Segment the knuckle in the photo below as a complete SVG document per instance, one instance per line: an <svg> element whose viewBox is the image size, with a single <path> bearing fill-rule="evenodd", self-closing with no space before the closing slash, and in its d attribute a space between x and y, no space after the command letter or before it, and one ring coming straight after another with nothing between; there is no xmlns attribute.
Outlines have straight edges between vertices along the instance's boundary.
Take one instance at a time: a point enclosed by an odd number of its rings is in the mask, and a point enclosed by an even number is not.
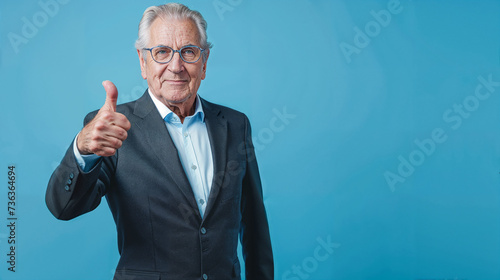
<svg viewBox="0 0 500 280"><path fill-rule="evenodd" d="M99 147L96 142L91 142L89 145L89 150L96 154L100 151Z"/></svg>
<svg viewBox="0 0 500 280"><path fill-rule="evenodd" d="M127 138L127 131L124 129L120 129L118 132L117 137L118 135L118 139L123 141L124 140Z"/></svg>
<svg viewBox="0 0 500 280"><path fill-rule="evenodd" d="M104 122L100 121L96 121L95 125L94 126L95 129L99 131L102 131L106 129L106 124Z"/></svg>
<svg viewBox="0 0 500 280"><path fill-rule="evenodd" d="M131 124L129 120L128 121L127 117L121 114L118 116L120 117L116 119L119 120L121 124L122 128L126 129L124 130L129 130L131 126Z"/></svg>
<svg viewBox="0 0 500 280"><path fill-rule="evenodd" d="M130 120L129 122L127 118L125 125L126 126L126 130L128 130L132 127L131 126Z"/></svg>
<svg viewBox="0 0 500 280"><path fill-rule="evenodd" d="M102 141L102 137L101 134L97 133L94 133L90 138L92 142L99 142L101 139ZM97 143L93 143L95 144Z"/></svg>
<svg viewBox="0 0 500 280"><path fill-rule="evenodd" d="M122 143L122 141L118 139L115 138L113 141L112 146L113 144L113 147L117 148L121 147Z"/></svg>
<svg viewBox="0 0 500 280"><path fill-rule="evenodd" d="M113 115L112 112L107 111L103 111L101 115L101 119L108 120L112 119Z"/></svg>
<svg viewBox="0 0 500 280"><path fill-rule="evenodd" d="M105 157L113 156L115 154L116 150L112 148L104 148L97 153L95 154L97 155Z"/></svg>

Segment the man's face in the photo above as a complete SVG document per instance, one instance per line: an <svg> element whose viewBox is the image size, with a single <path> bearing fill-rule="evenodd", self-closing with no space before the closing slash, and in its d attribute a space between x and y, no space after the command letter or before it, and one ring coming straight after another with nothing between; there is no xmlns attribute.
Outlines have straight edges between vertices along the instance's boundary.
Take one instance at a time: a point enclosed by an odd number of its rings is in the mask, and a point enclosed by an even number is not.
<svg viewBox="0 0 500 280"><path fill-rule="evenodd" d="M206 61L201 58L195 63L186 63L180 57L179 53L175 53L171 61L165 64L158 63L153 60L149 51L138 50L141 67L142 78L147 79L148 85L152 93L161 101L165 104L177 104L194 100L201 82L205 78L206 66ZM150 40L148 48L159 46L168 46L176 50L188 45L193 45L200 46L199 37L199 32L195 24L190 20L177 20L171 19L165 20L158 16L150 27ZM143 60L146 55L146 61ZM204 51L208 54L208 50Z"/></svg>

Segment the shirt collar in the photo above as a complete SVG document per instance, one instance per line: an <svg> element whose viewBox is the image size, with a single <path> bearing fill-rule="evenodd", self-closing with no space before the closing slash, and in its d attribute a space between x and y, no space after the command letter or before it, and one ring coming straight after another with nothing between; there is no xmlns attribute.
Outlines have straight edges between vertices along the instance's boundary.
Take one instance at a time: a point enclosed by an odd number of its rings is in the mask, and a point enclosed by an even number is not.
<svg viewBox="0 0 500 280"><path fill-rule="evenodd" d="M158 100L154 94L153 95L151 91L148 87L148 92L153 102L161 116L164 120L171 122L180 122L180 121L177 115L171 111L168 107L159 100ZM195 105L195 111L193 115L191 116L186 117L186 119L191 119L194 121L198 120L204 123L205 119L204 112L202 107L200 98L198 94L196 94Z"/></svg>

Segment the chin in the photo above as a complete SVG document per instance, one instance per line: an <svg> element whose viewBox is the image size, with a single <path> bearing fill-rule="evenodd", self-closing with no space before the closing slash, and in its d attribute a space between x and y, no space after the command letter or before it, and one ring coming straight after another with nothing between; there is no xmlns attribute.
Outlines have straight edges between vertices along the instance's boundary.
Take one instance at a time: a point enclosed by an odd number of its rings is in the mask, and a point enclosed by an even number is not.
<svg viewBox="0 0 500 280"><path fill-rule="evenodd" d="M180 95L169 96L165 97L165 100L170 103L179 104L177 103L182 103L190 99L193 95L190 93L184 95L178 96Z"/></svg>

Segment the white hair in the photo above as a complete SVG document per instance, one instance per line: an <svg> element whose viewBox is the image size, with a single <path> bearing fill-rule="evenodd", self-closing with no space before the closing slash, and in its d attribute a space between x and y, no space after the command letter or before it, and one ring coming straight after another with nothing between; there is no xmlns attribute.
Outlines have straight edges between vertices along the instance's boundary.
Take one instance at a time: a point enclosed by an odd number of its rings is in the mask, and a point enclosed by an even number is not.
<svg viewBox="0 0 500 280"><path fill-rule="evenodd" d="M202 49L210 49L213 45L207 41L207 23L201 14L197 11L189 9L187 6L177 3L169 3L162 5L149 7L144 12L141 20L139 24L138 37L135 43L136 49L141 50L148 47L150 36L150 28L155 19L159 17L167 19L189 19L193 21L197 27L200 35L199 41ZM203 52L203 59L206 60L208 52Z"/></svg>

